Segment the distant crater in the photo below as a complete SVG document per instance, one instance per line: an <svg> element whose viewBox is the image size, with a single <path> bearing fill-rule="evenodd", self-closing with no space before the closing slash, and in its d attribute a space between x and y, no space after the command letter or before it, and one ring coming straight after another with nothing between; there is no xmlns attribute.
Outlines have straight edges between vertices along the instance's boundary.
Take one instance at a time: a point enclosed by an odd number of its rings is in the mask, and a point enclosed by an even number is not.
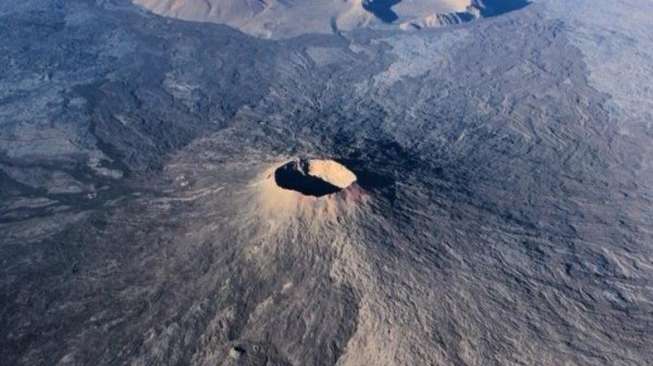
<svg viewBox="0 0 653 366"><path fill-rule="evenodd" d="M160 15L187 20L225 24L256 37L276 39L286 39L309 33L326 33L348 31L363 27L411 30L446 26L470 22L480 18L496 16L522 8L530 4L529 0L351 0L344 1L324 0L145 0L130 0L135 4Z"/></svg>
<svg viewBox="0 0 653 366"><path fill-rule="evenodd" d="M418 17L400 24L400 28L405 30L438 27L466 23L474 21L478 19L499 16L514 11L519 10L531 4L530 0L469 0L469 5L466 6L464 10L443 13L431 14L424 17Z"/></svg>
<svg viewBox="0 0 653 366"><path fill-rule="evenodd" d="M299 159L287 163L276 169L274 175L275 183L281 188L295 191L308 196L321 197L339 192L351 186L357 179L356 175L345 166L333 160L323 159Z"/></svg>

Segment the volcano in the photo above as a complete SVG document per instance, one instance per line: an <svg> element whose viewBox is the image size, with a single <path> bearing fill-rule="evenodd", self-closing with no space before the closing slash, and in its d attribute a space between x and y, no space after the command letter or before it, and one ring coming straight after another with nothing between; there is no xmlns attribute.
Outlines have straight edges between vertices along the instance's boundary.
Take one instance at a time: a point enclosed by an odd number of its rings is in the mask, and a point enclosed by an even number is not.
<svg viewBox="0 0 653 366"><path fill-rule="evenodd" d="M167 0L0 0L0 365L269 366L518 366L653 365L653 71L653 1L539 0Z"/></svg>

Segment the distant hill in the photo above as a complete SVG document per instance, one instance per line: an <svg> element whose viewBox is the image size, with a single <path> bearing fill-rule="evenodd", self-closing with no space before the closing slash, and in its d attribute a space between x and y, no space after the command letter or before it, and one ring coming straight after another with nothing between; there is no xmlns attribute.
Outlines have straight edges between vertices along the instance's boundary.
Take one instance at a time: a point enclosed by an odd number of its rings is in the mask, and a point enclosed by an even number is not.
<svg viewBox="0 0 653 366"><path fill-rule="evenodd" d="M334 29L349 30L365 26L395 27L400 26L404 29L428 27L444 25L473 19L482 12L475 10L484 8L481 2L476 0L414 0L410 1L390 0L316 0L312 1L274 0L133 0L134 3L161 15L188 20L226 24L239 29L246 33L266 38L286 38L308 33L331 33Z"/></svg>

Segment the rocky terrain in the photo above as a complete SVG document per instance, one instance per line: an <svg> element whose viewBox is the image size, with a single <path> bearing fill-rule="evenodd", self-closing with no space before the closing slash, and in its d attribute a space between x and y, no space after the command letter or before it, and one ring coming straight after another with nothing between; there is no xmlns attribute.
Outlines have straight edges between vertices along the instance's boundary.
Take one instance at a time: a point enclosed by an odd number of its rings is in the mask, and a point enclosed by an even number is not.
<svg viewBox="0 0 653 366"><path fill-rule="evenodd" d="M186 21L153 14L127 0L0 0L0 349L1 365L653 365L653 89L649 88L653 67L653 5L645 1L541 0L525 6L520 2L502 1L510 10L476 1L476 21L405 32L400 18L386 22L368 9L362 11L379 24L305 32L296 38L253 36L222 24ZM256 10L274 3L242 2ZM390 6L394 10L420 3L406 1Z"/></svg>

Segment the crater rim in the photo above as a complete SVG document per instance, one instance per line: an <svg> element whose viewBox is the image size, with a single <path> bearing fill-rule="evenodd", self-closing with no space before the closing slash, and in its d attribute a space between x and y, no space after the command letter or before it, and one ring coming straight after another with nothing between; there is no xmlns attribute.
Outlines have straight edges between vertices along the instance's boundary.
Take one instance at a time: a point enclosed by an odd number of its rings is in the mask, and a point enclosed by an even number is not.
<svg viewBox="0 0 653 366"><path fill-rule="evenodd" d="M350 170L344 165L336 160L324 158L298 158L287 162L276 168L274 172L274 180L277 186L283 189L294 191L306 196L321 197L328 196L345 190L355 183L357 179L356 174Z"/></svg>

